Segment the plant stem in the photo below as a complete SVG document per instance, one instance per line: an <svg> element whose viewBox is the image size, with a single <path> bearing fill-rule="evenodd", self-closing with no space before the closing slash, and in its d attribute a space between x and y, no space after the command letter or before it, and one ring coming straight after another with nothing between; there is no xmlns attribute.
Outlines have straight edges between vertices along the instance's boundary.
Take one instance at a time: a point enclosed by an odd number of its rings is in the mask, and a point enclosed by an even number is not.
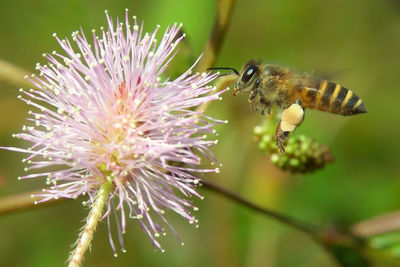
<svg viewBox="0 0 400 267"><path fill-rule="evenodd" d="M225 188L214 183L208 181L202 180L202 185L206 188L218 193L226 197L227 198L245 206L277 220L285 224L297 229L310 235L313 237L317 232L320 228L316 226L303 222L291 217L270 210L259 206L246 199L239 195Z"/></svg>
<svg viewBox="0 0 400 267"><path fill-rule="evenodd" d="M217 79L215 83L216 91L219 91L224 89L229 86L228 85L232 83L236 80L237 76L235 75L226 75L228 76L224 76ZM200 105L196 110L197 111L203 113L207 110L209 106L212 103L211 100Z"/></svg>
<svg viewBox="0 0 400 267"><path fill-rule="evenodd" d="M298 220L294 218L259 206L237 194L223 187L208 181L202 180L202 186L233 201L254 210L305 233L319 244L340 263L342 260L335 252L335 247L340 247L348 249L355 249L360 246L360 242L354 233L338 232L333 229L325 228L314 225ZM86 225L78 240L78 244L70 259L71 261L69 266L78 266L82 261L84 253L90 243L97 224L101 216L108 194L112 187L112 183L106 183L100 189L92 209L89 214ZM34 205L30 197L31 193L7 197L9 201L4 202L5 197L0 202L0 215L13 211L23 210L29 208L35 208L42 205ZM11 200L21 198L23 205L14 205ZM47 206L63 200L50 200L46 201Z"/></svg>
<svg viewBox="0 0 400 267"><path fill-rule="evenodd" d="M18 86L19 87L23 86L31 88L34 85L24 78L25 75L29 73L24 70L19 68L10 63L7 62L0 59L0 82L6 82L14 86Z"/></svg>
<svg viewBox="0 0 400 267"><path fill-rule="evenodd" d="M68 267L76 267L80 266L83 260L83 257L93 238L93 235L96 229L97 224L101 218L103 211L103 209L107 201L107 199L112 187L112 180L108 180L101 185L99 189L95 200L92 206L88 216L83 230L80 234L77 243L76 247L72 253L69 259L69 263Z"/></svg>
<svg viewBox="0 0 400 267"><path fill-rule="evenodd" d="M350 233L344 233L335 231L334 229L324 228L304 222L289 216L281 214L259 206L253 203L239 195L225 188L211 182L203 180L202 185L206 188L218 193L233 201L243 205L247 207L277 220L282 223L301 231L318 243L327 253L331 255L332 259L341 264L341 266L348 266L349 260L341 254L341 250L344 250L348 253L352 252L352 256L357 257L357 259L365 265L356 265L359 266L368 266L365 259L360 253L362 244L359 239L358 239Z"/></svg>
<svg viewBox="0 0 400 267"><path fill-rule="evenodd" d="M400 212L396 211L396 212L380 215L355 224L349 229L351 229L350 233L358 237L366 237L386 233L392 231L400 230ZM7 196L0 198L0 216L9 214L15 212L49 206L70 200L66 198L50 199L35 206L34 201L39 201L41 197L36 197L32 198L32 196L40 193L42 191L32 191L34 192L29 192ZM272 217L286 224L289 224L302 231L310 230L309 224L306 226L300 222L300 228L291 224L292 219L278 213L262 208L238 195L220 186L207 181L203 181L204 187L222 195L232 200L264 214Z"/></svg>
<svg viewBox="0 0 400 267"><path fill-rule="evenodd" d="M224 196L234 201L250 208L266 215L302 231L311 234L315 233L316 227L287 216L281 214L267 209L259 206L255 204L235 193L223 187L208 181L203 180L202 183L204 187L208 189ZM40 207L44 205L51 205L63 201L69 200L70 199L62 198L57 200L51 199L39 205L34 205L32 198L30 196L37 191L33 192L10 196L0 199L0 215L2 215L13 212L18 211L27 210L25 209ZM100 190L98 196L102 193ZM89 217L91 216L89 213Z"/></svg>
<svg viewBox="0 0 400 267"><path fill-rule="evenodd" d="M266 215L274 218L284 223L294 227L304 232L310 233L314 233L316 228L315 226L312 226L289 217L269 210L261 207L257 205L229 190L211 182L203 180L202 184L204 187L224 196L236 202L262 213ZM51 199L39 205L34 205L31 195L38 192L37 191L33 192L26 193L4 197L0 201L0 215L2 215L17 211L20 211L32 208L40 207L44 205L51 205L63 201L70 200L65 198L61 198L57 200Z"/></svg>
<svg viewBox="0 0 400 267"><path fill-rule="evenodd" d="M395 211L388 213L382 214L375 217L370 218L360 222L353 225L351 229L354 234L360 237L369 237L369 236L385 234L386 233L400 230L400 211Z"/></svg>
<svg viewBox="0 0 400 267"><path fill-rule="evenodd" d="M214 63L219 52L226 35L230 21L235 0L217 0L217 7L216 16L212 30L211 34L206 44L203 55L198 64L198 71L201 72L206 71L207 68L212 67Z"/></svg>
<svg viewBox="0 0 400 267"><path fill-rule="evenodd" d="M35 205L34 202L40 200L40 197L32 197L41 193L43 191L34 191L25 193L17 194L0 198L0 216L14 212L19 211L27 210L33 208L37 208L47 206L67 200L66 198L52 199L42 203Z"/></svg>

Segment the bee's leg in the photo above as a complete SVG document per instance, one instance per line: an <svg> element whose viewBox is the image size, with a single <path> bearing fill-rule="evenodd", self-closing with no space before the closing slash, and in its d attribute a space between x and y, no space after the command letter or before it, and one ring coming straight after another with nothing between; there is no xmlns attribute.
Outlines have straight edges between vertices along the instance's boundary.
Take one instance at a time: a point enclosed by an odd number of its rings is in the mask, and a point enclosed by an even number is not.
<svg viewBox="0 0 400 267"><path fill-rule="evenodd" d="M249 99L249 102L253 102L259 91L258 89L253 89L251 92Z"/></svg>
<svg viewBox="0 0 400 267"><path fill-rule="evenodd" d="M250 105L250 110L252 111L256 111L258 108L258 101L257 103L256 98L258 95L258 91L260 90L256 89L253 89L251 92L249 99Z"/></svg>
<svg viewBox="0 0 400 267"><path fill-rule="evenodd" d="M267 110L267 113L270 117L271 113L271 107L270 106L265 104L263 110L261 111L262 115L266 116L264 115L266 115L265 111Z"/></svg>
<svg viewBox="0 0 400 267"><path fill-rule="evenodd" d="M259 89L260 83L261 85L261 80L259 79L257 79L253 86L251 90L251 93L249 98L249 102L254 102L254 101L257 96L258 93L260 96L260 101L262 98L261 91Z"/></svg>
<svg viewBox="0 0 400 267"><path fill-rule="evenodd" d="M272 106L270 101L268 101L265 95L262 90L258 90L258 91L260 98L260 102L262 105L261 111L262 115L266 116L266 110L269 116L271 111L271 106Z"/></svg>
<svg viewBox="0 0 400 267"><path fill-rule="evenodd" d="M260 93L261 102L263 105L262 112L261 110L262 115L266 116L266 112L267 110L267 114L270 115L271 109L272 106L270 102L266 101L262 96Z"/></svg>
<svg viewBox="0 0 400 267"><path fill-rule="evenodd" d="M275 137L275 141L277 146L280 153L284 153L285 152L284 148L284 144L287 140L290 133L292 132L300 125L304 118L304 109L301 105L301 100L295 102L282 112L281 119L276 130Z"/></svg>
<svg viewBox="0 0 400 267"><path fill-rule="evenodd" d="M281 125L281 121L280 121L277 127L275 134L275 142L279 152L283 154L285 153L284 144L286 141L288 137L290 132L288 131L282 131Z"/></svg>

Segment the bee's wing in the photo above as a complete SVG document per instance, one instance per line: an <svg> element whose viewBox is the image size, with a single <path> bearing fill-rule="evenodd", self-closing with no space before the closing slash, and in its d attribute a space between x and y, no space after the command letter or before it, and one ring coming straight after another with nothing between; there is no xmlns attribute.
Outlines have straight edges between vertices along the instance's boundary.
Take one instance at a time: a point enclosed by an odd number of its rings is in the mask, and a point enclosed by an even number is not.
<svg viewBox="0 0 400 267"><path fill-rule="evenodd" d="M301 99L303 102L304 107L312 106L307 104L310 99L306 96L311 95L317 95L321 81L321 80L312 76L308 74L298 73L289 73L286 76L281 78L281 86L286 89L287 93L289 104L293 103L298 100Z"/></svg>
<svg viewBox="0 0 400 267"><path fill-rule="evenodd" d="M285 75L285 77L282 77L282 81L286 82L286 86L292 89L296 89L299 90L304 89L313 90L311 89L317 90L319 89L319 85L321 81L322 80L318 78L311 75L313 74L306 73L290 72Z"/></svg>

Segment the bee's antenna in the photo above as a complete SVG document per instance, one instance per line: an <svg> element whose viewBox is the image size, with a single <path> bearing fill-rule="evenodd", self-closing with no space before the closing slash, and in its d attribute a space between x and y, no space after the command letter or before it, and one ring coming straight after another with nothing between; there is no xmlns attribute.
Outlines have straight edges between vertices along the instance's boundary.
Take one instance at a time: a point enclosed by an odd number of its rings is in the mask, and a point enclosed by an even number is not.
<svg viewBox="0 0 400 267"><path fill-rule="evenodd" d="M237 73L229 72L231 73L226 73L218 75L218 77L220 77L230 75L235 74Z"/></svg>
<svg viewBox="0 0 400 267"><path fill-rule="evenodd" d="M226 67L213 67L211 68L207 68L207 70L232 70L235 74L239 76L239 72L234 68ZM228 74L219 75L221 76L228 75L232 73L228 73Z"/></svg>

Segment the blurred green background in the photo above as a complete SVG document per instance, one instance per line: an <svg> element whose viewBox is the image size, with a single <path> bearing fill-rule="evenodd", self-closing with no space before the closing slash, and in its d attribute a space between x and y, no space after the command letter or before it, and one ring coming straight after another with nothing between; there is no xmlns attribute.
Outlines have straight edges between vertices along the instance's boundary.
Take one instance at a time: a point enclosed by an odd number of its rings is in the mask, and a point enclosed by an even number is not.
<svg viewBox="0 0 400 267"><path fill-rule="evenodd" d="M312 174L293 176L278 169L269 162L258 149L252 138L252 128L261 121L261 114L248 111L247 96L233 97L230 91L224 95L224 100L212 104L207 114L227 120L231 123L219 127L220 141L213 151L223 164L220 174L207 177L247 197L256 203L318 225L335 224L346 226L382 213L400 209L400 141L399 101L400 97L400 2L392 0L316 1L308 0L238 0L235 8L230 29L216 65L240 68L250 57L332 76L339 83L355 91L364 101L368 109L368 114L351 117L342 117L317 111L307 110L306 119L297 132L310 136L331 148L335 162ZM127 252L114 259L108 240L106 225L103 221L95 235L91 252L86 255L85 266L337 266L333 258L306 235L227 200L210 191L199 189L206 199L192 199L199 208L198 215L200 226L197 230L177 215L170 213L170 220L185 243L182 248L171 233L161 240L166 253L154 252L150 242L135 221L130 220L125 238ZM182 23L196 56L200 54L209 35L215 14L215 0L116 1L106 0L66 1L41 0L1 1L0 5L0 58L32 72L36 62L44 62L41 53L60 49L51 34L56 31L59 36L70 36L71 32L81 27L87 32L106 24L104 10L108 9L113 18L123 17L125 8L145 22L145 27L149 32L159 23L163 28L176 21ZM87 212L77 200L48 207L0 217L0 266L62 266L66 260ZM0 83L0 146L23 146L20 142L11 138L11 133L20 132L28 107L16 99L18 87ZM0 196L40 189L45 185L43 180L17 181L16 177L23 173L22 154L0 150ZM374 260L375 266L389 266L386 261Z"/></svg>

